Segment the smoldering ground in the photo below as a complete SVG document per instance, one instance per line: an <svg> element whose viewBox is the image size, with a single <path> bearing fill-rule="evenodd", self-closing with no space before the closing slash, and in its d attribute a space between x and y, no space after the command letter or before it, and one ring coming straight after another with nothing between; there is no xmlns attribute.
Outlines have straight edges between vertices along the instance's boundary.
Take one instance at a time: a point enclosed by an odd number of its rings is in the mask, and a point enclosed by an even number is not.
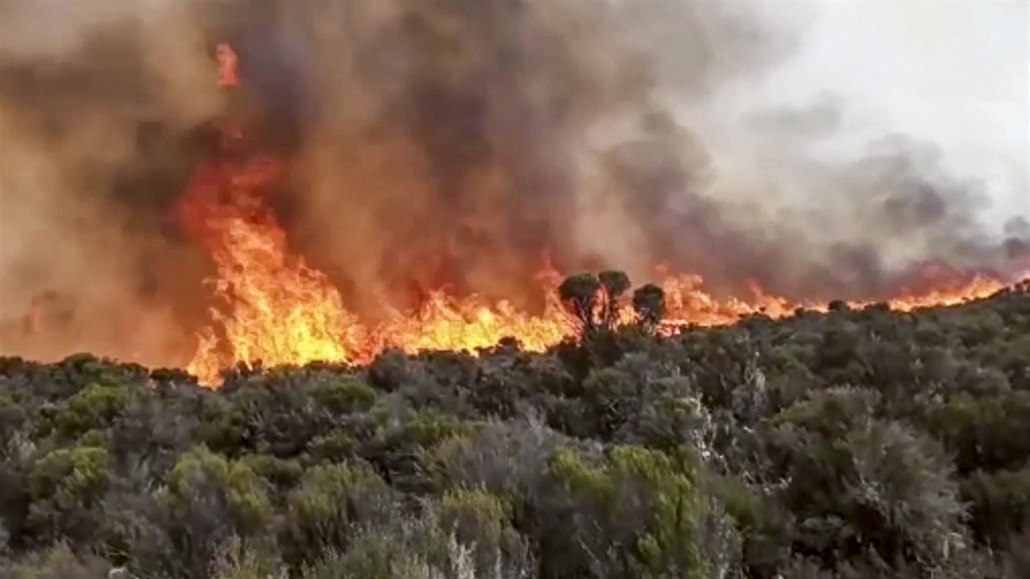
<svg viewBox="0 0 1030 579"><path fill-rule="evenodd" d="M888 294L925 260L942 261L964 268L1008 271L1027 261L1027 228L987 232L977 220L987 198L976 181L951 176L932 147L896 137L873 144L863 157L830 163L808 158L809 145L835 126L836 103L801 111L761 110L756 118L769 141L790 152L789 181L821 195L788 202L773 176L726 174L692 126L693 115L720 115L719 90L728 82L764 74L794 49L794 36L764 26L734 4L689 2L463 0L159 2L0 0L0 125L4 126L0 192L0 286L3 318L16 317L38 291L59 290L76 302L77 321L56 349L78 348L124 355L127 342L151 359L188 348L188 335L204 316L206 258L167 222L169 205L180 195L194 163L206 154L205 124L231 106L246 115L248 136L256 146L289 162L290 176L271 198L296 250L334 279L352 307L371 313L383 302L410 306L424 289L449 285L456 294L473 291L531 306L539 296L534 276L546 251L560 270L619 267L643 281L658 261L701 275L719 291L740 291L743 279L757 279L767 290L797 298L876 297ZM213 45L228 40L240 56L243 96L230 105L214 83Z"/></svg>

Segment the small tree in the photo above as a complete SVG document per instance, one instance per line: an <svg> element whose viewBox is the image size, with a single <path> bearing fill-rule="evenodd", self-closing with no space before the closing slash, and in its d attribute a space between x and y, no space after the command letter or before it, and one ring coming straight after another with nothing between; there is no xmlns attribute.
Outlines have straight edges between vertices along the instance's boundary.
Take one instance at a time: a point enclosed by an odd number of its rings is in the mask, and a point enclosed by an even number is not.
<svg viewBox="0 0 1030 579"><path fill-rule="evenodd" d="M594 326L594 309L596 305L598 293L601 287L601 283L594 275L587 273L582 273L567 277L559 287L559 295L561 299L580 322L584 331L590 331Z"/></svg>
<svg viewBox="0 0 1030 579"><path fill-rule="evenodd" d="M603 320L605 325L609 328L614 328L618 320L618 301L622 296L631 286L628 276L622 271L617 271L610 270L601 272L598 276L599 281L604 290L604 300Z"/></svg>
<svg viewBox="0 0 1030 579"><path fill-rule="evenodd" d="M654 284L646 284L635 291L633 297L633 306L641 323L650 330L656 328L664 316L665 310L665 299L664 290L660 287Z"/></svg>
<svg viewBox="0 0 1030 579"><path fill-rule="evenodd" d="M837 299L829 302L827 307L829 311L834 312L845 312L850 311L850 307L847 302Z"/></svg>

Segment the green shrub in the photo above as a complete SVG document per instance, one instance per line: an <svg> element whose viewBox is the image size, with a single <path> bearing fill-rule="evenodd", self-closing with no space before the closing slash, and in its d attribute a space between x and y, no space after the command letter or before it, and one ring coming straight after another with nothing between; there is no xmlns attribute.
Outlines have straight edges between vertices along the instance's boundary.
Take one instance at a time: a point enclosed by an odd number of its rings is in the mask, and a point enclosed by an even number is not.
<svg viewBox="0 0 1030 579"><path fill-rule="evenodd" d="M820 393L783 411L775 420L776 428L767 436L768 452L775 462L769 479L787 481L780 492L787 508L798 518L794 539L798 552L821 558L829 568L850 554L870 549L887 562L908 561L927 571L944 565L948 552L961 547L963 511L950 462L938 443L900 423L880 420L872 417L876 396L864 390L838 389Z"/></svg>
<svg viewBox="0 0 1030 579"><path fill-rule="evenodd" d="M292 564L308 562L311 557L328 550L346 548L349 539L359 525L380 520L391 507L392 492L385 482L366 464L360 463L320 465L311 468L304 474L298 486L288 496L286 518L282 537L287 560Z"/></svg>
<svg viewBox="0 0 1030 579"><path fill-rule="evenodd" d="M326 382L317 384L310 393L317 403L333 414L343 414L355 412L365 412L372 408L376 399L375 391L366 384L355 378L351 378L332 382Z"/></svg>
<svg viewBox="0 0 1030 579"><path fill-rule="evenodd" d="M962 496L970 505L971 527L977 539L994 547L1009 548L1008 543L1013 536L1023 533L1030 533L1030 465L1018 470L1012 471L1004 470L991 473L977 472L962 482Z"/></svg>
<svg viewBox="0 0 1030 579"><path fill-rule="evenodd" d="M542 508L552 508L545 537L551 544L542 561L550 578L591 572L610 577L707 577L708 566L698 547L698 525L702 504L694 473L665 454L638 447L615 447L605 458L590 458L576 451L562 449L553 458L550 465L550 477L554 485Z"/></svg>
<svg viewBox="0 0 1030 579"><path fill-rule="evenodd" d="M211 571L211 579L288 579L288 573L286 568L277 557L274 552L270 552L268 546L260 543L249 544L240 540L238 536L232 535L218 549Z"/></svg>
<svg viewBox="0 0 1030 579"><path fill-rule="evenodd" d="M59 542L41 552L29 554L17 560L5 560L0 557L0 577L7 579L109 579L111 567L108 563L95 556L75 554L64 542Z"/></svg>
<svg viewBox="0 0 1030 579"><path fill-rule="evenodd" d="M446 493L440 500L436 508L439 519L439 526L445 535L452 537L460 544L467 547L471 552L475 568L483 574L507 562L524 556L521 538L511 525L512 509L504 500L488 492L480 490L457 490Z"/></svg>
<svg viewBox="0 0 1030 579"><path fill-rule="evenodd" d="M99 514L95 510L109 484L109 453L104 447L78 447L57 449L45 455L33 464L27 478L27 490L31 501L27 523L30 529L52 540L56 540L63 536L76 541L87 540L98 522Z"/></svg>
<svg viewBox="0 0 1030 579"><path fill-rule="evenodd" d="M16 431L21 428L28 418L27 412L15 398L12 393L7 392L0 385L0 442L0 457L6 452L3 447L5 442L11 439Z"/></svg>
<svg viewBox="0 0 1030 579"><path fill-rule="evenodd" d="M61 435L72 438L89 430L107 428L115 417L122 412L129 400L129 392L126 387L103 384L92 384L69 398L55 416L55 423L58 431Z"/></svg>
<svg viewBox="0 0 1030 579"><path fill-rule="evenodd" d="M315 464L326 462L342 462L355 458L358 444L347 432L334 432L316 438L309 443L307 451L311 461Z"/></svg>
<svg viewBox="0 0 1030 579"><path fill-rule="evenodd" d="M174 512L185 512L193 509L206 498L214 498L225 506L226 511L235 527L242 532L260 530L268 522L270 515L270 505L266 486L247 460L230 460L201 447L194 449L183 455L169 474L167 492L167 502ZM213 492L213 497L201 496Z"/></svg>

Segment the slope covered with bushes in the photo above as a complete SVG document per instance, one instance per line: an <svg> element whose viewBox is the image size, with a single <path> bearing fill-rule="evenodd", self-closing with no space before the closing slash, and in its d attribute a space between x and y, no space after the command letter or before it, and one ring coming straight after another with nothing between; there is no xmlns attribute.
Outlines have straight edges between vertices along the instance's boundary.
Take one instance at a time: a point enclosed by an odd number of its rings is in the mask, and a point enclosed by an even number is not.
<svg viewBox="0 0 1030 579"><path fill-rule="evenodd" d="M384 355L367 368L239 369L216 391L202 389L181 372L119 365L81 354L47 366L8 357L0 362L0 578L121 578L524 578L897 577L1021 577L1030 566L1030 297L1025 286L978 303L906 314L876 308L800 314L782 321L753 317L733 327L687 331L672 339L652 336L647 325L591 332L580 346L569 344L543 355L522 353L507 345L477 358L458 354Z"/></svg>

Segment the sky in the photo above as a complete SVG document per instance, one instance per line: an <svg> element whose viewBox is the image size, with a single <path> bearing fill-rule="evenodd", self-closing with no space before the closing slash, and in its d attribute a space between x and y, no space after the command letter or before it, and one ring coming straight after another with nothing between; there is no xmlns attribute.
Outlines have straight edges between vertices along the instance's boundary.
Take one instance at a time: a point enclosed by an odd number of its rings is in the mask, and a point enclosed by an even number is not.
<svg viewBox="0 0 1030 579"><path fill-rule="evenodd" d="M1030 215L1030 180L1028 176L1030 64L1030 2L970 0L934 1L803 1L742 1L741 9L761 12L762 19L788 30L801 30L800 43L791 57L760 78L743 79L727 97L728 105L744 111L777 103L786 107L810 107L823 101L840 104L844 130L836 131L833 146L852 150L887 132L895 131L939 145L948 167L960 176L983 178L993 206L983 214L988 221L1000 221L1015 214Z"/></svg>

